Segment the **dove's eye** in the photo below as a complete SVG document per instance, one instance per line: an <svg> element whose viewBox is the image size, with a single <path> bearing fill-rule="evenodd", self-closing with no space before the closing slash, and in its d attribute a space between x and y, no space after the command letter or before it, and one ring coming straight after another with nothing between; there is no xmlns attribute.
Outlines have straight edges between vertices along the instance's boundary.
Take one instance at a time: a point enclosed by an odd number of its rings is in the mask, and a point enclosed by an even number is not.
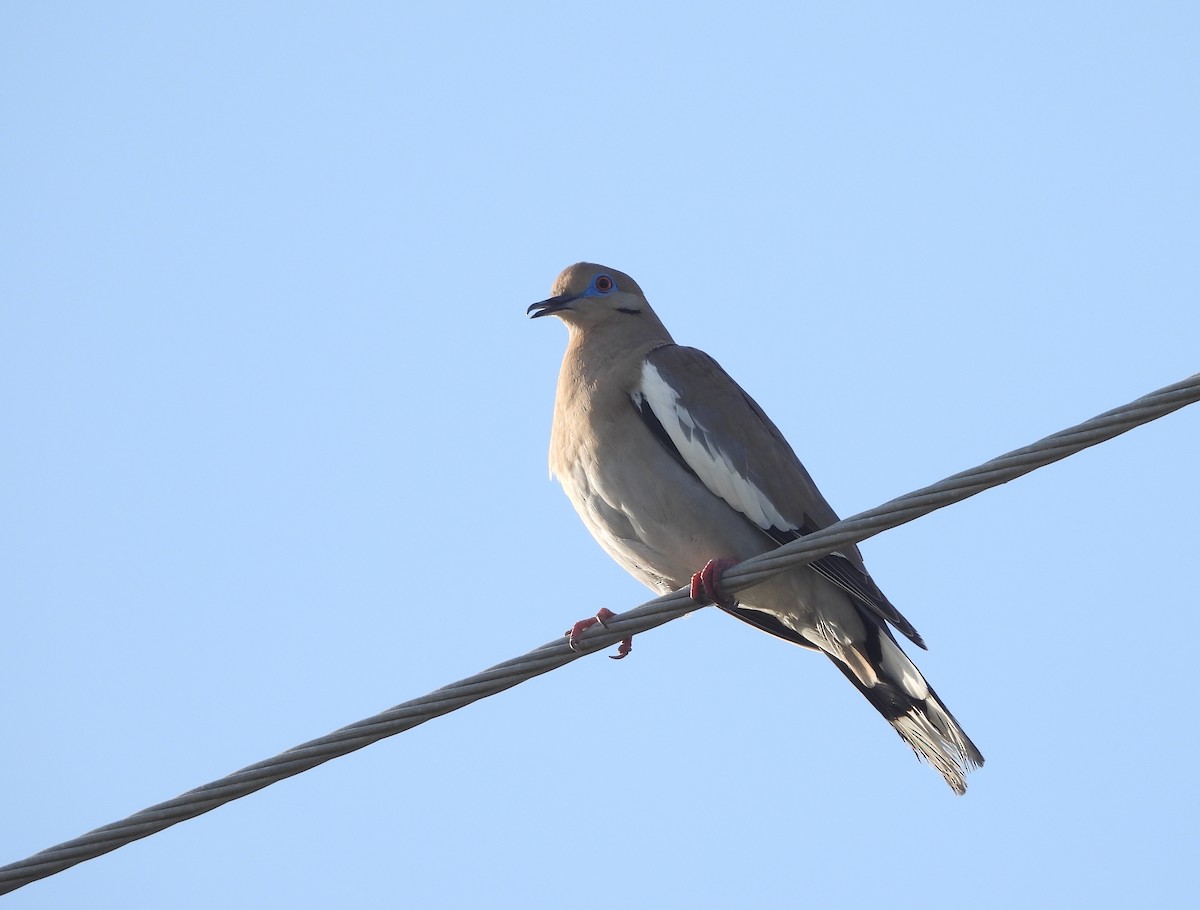
<svg viewBox="0 0 1200 910"><path fill-rule="evenodd" d="M611 292L615 289L615 284L609 276L605 275L598 275L593 282L593 286L597 292L604 294Z"/></svg>

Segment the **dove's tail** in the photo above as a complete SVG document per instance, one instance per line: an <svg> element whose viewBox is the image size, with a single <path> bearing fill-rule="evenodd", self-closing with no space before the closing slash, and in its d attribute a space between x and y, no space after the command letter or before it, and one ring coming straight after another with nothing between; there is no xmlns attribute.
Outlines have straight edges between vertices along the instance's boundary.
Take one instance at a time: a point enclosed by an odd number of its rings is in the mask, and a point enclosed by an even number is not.
<svg viewBox="0 0 1200 910"><path fill-rule="evenodd" d="M854 648L853 667L829 654L831 659L922 760L926 761L937 770L956 793L961 794L966 790L965 773L984 764L983 756L910 659L904 653L886 628L873 625L868 627L869 641Z"/></svg>

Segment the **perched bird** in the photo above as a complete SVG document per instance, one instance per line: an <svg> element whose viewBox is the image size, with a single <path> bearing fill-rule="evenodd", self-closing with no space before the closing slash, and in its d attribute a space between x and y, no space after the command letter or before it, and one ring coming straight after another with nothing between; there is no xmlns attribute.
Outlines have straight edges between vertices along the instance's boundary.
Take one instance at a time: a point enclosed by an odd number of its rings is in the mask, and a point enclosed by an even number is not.
<svg viewBox="0 0 1200 910"><path fill-rule="evenodd" d="M720 590L722 569L839 520L779 430L750 396L707 353L676 344L633 279L618 270L579 262L559 274L550 298L528 307L531 317L558 316L570 333L557 387L549 464L591 534L618 564L655 591L665 593L690 584L692 595L784 640L825 654L897 731L921 759L928 761L957 793L966 792L965 772L984 763L982 755L897 643L889 624L923 649L924 641L870 578L857 547L851 546L802 568L781 573L729 599ZM573 648L584 628L613 614L605 609L595 619L580 621L569 633ZM624 641L619 657L628 653L630 641Z"/></svg>

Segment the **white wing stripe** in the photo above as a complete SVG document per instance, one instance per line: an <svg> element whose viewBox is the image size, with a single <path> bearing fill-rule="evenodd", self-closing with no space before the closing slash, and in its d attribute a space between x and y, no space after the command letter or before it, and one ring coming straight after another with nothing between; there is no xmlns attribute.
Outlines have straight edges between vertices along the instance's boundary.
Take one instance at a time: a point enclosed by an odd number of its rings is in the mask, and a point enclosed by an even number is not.
<svg viewBox="0 0 1200 910"><path fill-rule="evenodd" d="M765 530L773 526L786 531L794 528L762 491L732 463L717 440L680 404L678 393L647 360L643 366L640 388L634 393L635 401L639 396L648 404L687 464L711 491Z"/></svg>

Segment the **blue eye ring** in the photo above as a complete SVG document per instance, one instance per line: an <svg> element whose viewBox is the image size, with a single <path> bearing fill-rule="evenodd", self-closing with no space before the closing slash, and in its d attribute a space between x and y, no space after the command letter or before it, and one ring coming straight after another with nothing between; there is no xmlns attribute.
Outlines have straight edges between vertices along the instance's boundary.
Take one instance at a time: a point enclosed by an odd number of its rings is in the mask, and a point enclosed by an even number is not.
<svg viewBox="0 0 1200 910"><path fill-rule="evenodd" d="M598 294L608 294L616 290L616 284L614 280L606 274L602 274L595 277L591 284L591 289Z"/></svg>

